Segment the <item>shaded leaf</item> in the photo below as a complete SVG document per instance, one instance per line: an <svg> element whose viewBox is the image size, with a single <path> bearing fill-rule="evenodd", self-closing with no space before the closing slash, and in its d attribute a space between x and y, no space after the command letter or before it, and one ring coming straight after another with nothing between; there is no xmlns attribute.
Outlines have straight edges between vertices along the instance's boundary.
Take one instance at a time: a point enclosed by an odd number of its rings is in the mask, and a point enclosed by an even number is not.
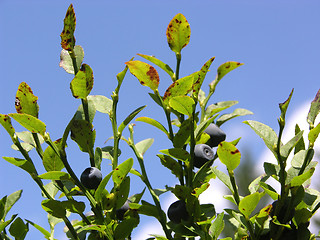
<svg viewBox="0 0 320 240"><path fill-rule="evenodd" d="M218 239L219 236L224 228L224 224L223 217L224 219L224 214L223 212L219 214L218 214L215 220L210 226L209 230L209 234L214 240Z"/></svg>
<svg viewBox="0 0 320 240"><path fill-rule="evenodd" d="M301 150L305 150L305 144L303 136L301 139L300 137L300 139L295 146L294 153L295 154ZM301 130L298 124L296 124L295 127L295 135L297 135Z"/></svg>
<svg viewBox="0 0 320 240"><path fill-rule="evenodd" d="M63 68L66 72L70 74L74 74L74 68L72 59L68 51L64 49L63 48L60 54L60 61L59 66ZM84 52L83 48L79 45L77 45L73 48L75 56L77 65L77 69L80 69L82 62L84 58Z"/></svg>
<svg viewBox="0 0 320 240"><path fill-rule="evenodd" d="M185 161L190 158L190 156L189 152L182 148L170 148L172 149L168 149L160 150L160 152L167 155L182 161Z"/></svg>
<svg viewBox="0 0 320 240"><path fill-rule="evenodd" d="M303 136L303 131L300 131L299 133L295 135L292 139L288 141L285 145L281 146L280 151L281 156L285 158L287 158L294 147L300 140Z"/></svg>
<svg viewBox="0 0 320 240"><path fill-rule="evenodd" d="M217 72L217 81L220 81L226 74L240 66L244 64L242 63L231 61L224 63L218 67Z"/></svg>
<svg viewBox="0 0 320 240"><path fill-rule="evenodd" d="M88 152L92 150L93 149L96 135L96 133L94 129L92 124L84 120L73 120L71 126L71 139L75 141L79 146L80 150L84 152Z"/></svg>
<svg viewBox="0 0 320 240"><path fill-rule="evenodd" d="M49 239L51 236L50 232L47 231L47 230L40 226L29 220L26 220L26 222L27 222L38 230L43 234L46 239Z"/></svg>
<svg viewBox="0 0 320 240"><path fill-rule="evenodd" d="M34 95L32 90L28 84L24 82L21 82L19 86L16 95L15 102L15 106L17 113L25 113L33 116L37 118L38 117L39 107L37 103L38 98Z"/></svg>
<svg viewBox="0 0 320 240"><path fill-rule="evenodd" d="M94 80L93 73L93 72L90 66L86 64L82 64L80 69L77 73L73 79L70 84L70 88L74 97L77 98L85 99L90 93L93 87Z"/></svg>
<svg viewBox="0 0 320 240"><path fill-rule="evenodd" d="M217 169L217 167L212 167L214 168L211 168L213 172L220 180L222 182L228 187L231 192L233 192L233 189L229 176L227 175L223 172Z"/></svg>
<svg viewBox="0 0 320 240"><path fill-rule="evenodd" d="M191 97L187 96L178 96L171 98L169 101L169 106L175 110L182 114L187 115L190 117L192 114L195 106L195 102L194 101Z"/></svg>
<svg viewBox="0 0 320 240"><path fill-rule="evenodd" d="M172 51L176 53L180 53L182 49L183 48L189 43L190 39L191 29L190 31L190 26L185 17L180 13L179 13L171 20L167 28L166 34L167 36L167 41Z"/></svg>
<svg viewBox="0 0 320 240"><path fill-rule="evenodd" d="M189 118L183 122L180 127L178 131L175 135L173 141L173 146L176 148L183 148L184 145L187 144L190 138L191 130L191 124L197 125L191 121L193 119Z"/></svg>
<svg viewBox="0 0 320 240"><path fill-rule="evenodd" d="M57 218L64 218L66 214L66 210L64 204L61 202L56 200L48 199L47 200L43 200L41 204L43 209L47 212L53 216Z"/></svg>
<svg viewBox="0 0 320 240"><path fill-rule="evenodd" d="M70 51L73 50L73 49L75 45L75 40L74 33L76 25L76 18L73 6L71 3L66 13L66 15L64 19L64 27L62 32L60 36L61 38L61 47L66 50Z"/></svg>
<svg viewBox="0 0 320 240"><path fill-rule="evenodd" d="M238 101L222 101L224 102L220 102L213 104L212 104L207 107L205 111L205 119L211 118L213 115L225 109L229 108L234 105L238 103Z"/></svg>
<svg viewBox="0 0 320 240"><path fill-rule="evenodd" d="M172 78L174 74L173 70L171 69L169 65L164 63L160 60L156 58L153 56L146 55L142 54L136 54L142 57L156 65L162 69L169 74L170 77Z"/></svg>
<svg viewBox="0 0 320 240"><path fill-rule="evenodd" d="M308 135L308 140L309 140L311 145L313 145L318 137L318 136L320 132L320 123L318 123L317 126L311 129Z"/></svg>
<svg viewBox="0 0 320 240"><path fill-rule="evenodd" d="M159 81L159 76L155 68L152 66L146 63L136 60L135 61L131 61L127 62L126 63L129 68L130 72L139 80L140 84L144 86L148 86L150 89L154 91L158 89Z"/></svg>
<svg viewBox="0 0 320 240"><path fill-rule="evenodd" d="M4 222L1 221L0 224L0 232L1 232L15 219L18 214L15 214L10 217L12 218Z"/></svg>
<svg viewBox="0 0 320 240"><path fill-rule="evenodd" d="M74 213L83 213L85 209L85 205L84 202L80 202L73 199L68 199L70 200L64 201L62 203L67 210Z"/></svg>
<svg viewBox="0 0 320 240"><path fill-rule="evenodd" d="M162 131L169 137L169 134L166 128L159 122L158 121L148 117L139 117L135 120L138 121L139 121L147 123L157 128Z"/></svg>
<svg viewBox="0 0 320 240"><path fill-rule="evenodd" d="M157 155L160 159L161 160L161 164L170 170L171 170L172 173L179 178L180 177L182 173L182 169L179 163L175 160L169 156L167 155L163 155L157 154Z"/></svg>
<svg viewBox="0 0 320 240"><path fill-rule="evenodd" d="M233 170L237 168L237 167L240 163L241 154L237 148L232 144L224 141L220 143L217 150L217 154L221 162L226 165L228 170Z"/></svg>
<svg viewBox="0 0 320 240"><path fill-rule="evenodd" d="M45 133L46 129L46 125L41 121L35 117L31 115L23 113L19 114L20 113L12 113L8 115L16 120L16 121L28 130L32 132L33 133L38 133L43 136Z"/></svg>
<svg viewBox="0 0 320 240"><path fill-rule="evenodd" d="M28 231L29 231L28 222L26 225L20 217L19 217L14 220L14 221L10 226L9 230L10 234L18 240L22 239L21 240L25 239L25 237Z"/></svg>
<svg viewBox="0 0 320 240"><path fill-rule="evenodd" d="M279 197L279 195L274 188L273 188L268 184L267 184L264 182L260 182L260 185L263 189L273 200L277 200Z"/></svg>
<svg viewBox="0 0 320 240"><path fill-rule="evenodd" d="M5 218L7 214L15 203L20 199L21 195L23 190L19 190L7 196L6 199L4 206L4 212L3 219Z"/></svg>
<svg viewBox="0 0 320 240"><path fill-rule="evenodd" d="M100 183L98 187L95 192L95 198L97 202L101 202L102 198L104 194L104 189L105 191L106 186L110 179L113 173L113 171L112 171L107 175L106 175Z"/></svg>
<svg viewBox="0 0 320 240"><path fill-rule="evenodd" d="M43 160L43 165L47 172L48 171L61 171L64 167L64 165L62 161L56 153L51 147L52 146L48 146L44 152L42 162ZM59 150L60 148L60 139L54 142L54 143Z"/></svg>

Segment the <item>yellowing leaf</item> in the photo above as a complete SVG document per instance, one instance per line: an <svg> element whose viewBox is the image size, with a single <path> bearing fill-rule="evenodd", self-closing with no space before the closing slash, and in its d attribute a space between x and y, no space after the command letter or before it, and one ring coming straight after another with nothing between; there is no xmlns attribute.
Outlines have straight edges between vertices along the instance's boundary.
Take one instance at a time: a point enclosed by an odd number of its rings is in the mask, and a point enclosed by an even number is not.
<svg viewBox="0 0 320 240"><path fill-rule="evenodd" d="M234 170L240 163L241 154L237 148L231 143L227 142L224 141L219 144L217 152L219 158L222 163L225 164L229 171L230 170Z"/></svg>
<svg viewBox="0 0 320 240"><path fill-rule="evenodd" d="M171 20L167 28L166 35L167 35L167 39L170 49L176 53L180 53L182 49L183 48L189 43L190 39L191 29L190 31L190 26L184 15L183 16L180 12Z"/></svg>
<svg viewBox="0 0 320 240"><path fill-rule="evenodd" d="M38 97L37 97L33 94L32 90L27 83L23 82L19 85L16 95L15 104L16 111L19 113L25 113L31 115L35 117L39 117L38 116L39 107L37 103Z"/></svg>
<svg viewBox="0 0 320 240"><path fill-rule="evenodd" d="M60 36L61 38L61 44L62 48L69 51L73 50L73 49L75 45L75 40L74 33L76 25L76 18L73 6L71 3L67 11L64 21L64 27L62 32Z"/></svg>
<svg viewBox="0 0 320 240"><path fill-rule="evenodd" d="M152 66L146 63L136 60L134 61L130 61L126 62L126 64L129 68L130 72L138 79L141 85L147 86L154 91L158 88L159 82L159 76L155 68Z"/></svg>
<svg viewBox="0 0 320 240"><path fill-rule="evenodd" d="M71 80L70 86L72 93L75 98L79 98L84 99L89 95L93 87L94 78L93 77L93 72L89 65L85 64L83 64L78 72L72 81Z"/></svg>

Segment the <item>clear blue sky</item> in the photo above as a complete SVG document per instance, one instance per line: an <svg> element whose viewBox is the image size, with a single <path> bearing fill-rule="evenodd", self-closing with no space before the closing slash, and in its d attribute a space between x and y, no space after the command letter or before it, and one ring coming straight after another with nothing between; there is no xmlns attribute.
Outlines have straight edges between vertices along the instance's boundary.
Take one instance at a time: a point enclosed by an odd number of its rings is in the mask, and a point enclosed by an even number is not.
<svg viewBox="0 0 320 240"><path fill-rule="evenodd" d="M315 0L301 1L292 0L274 1L215 1L211 0L195 1L168 0L160 1L143 0L139 1L73 1L77 19L76 43L84 48L85 54L84 62L93 68L95 83L92 93L110 96L116 85L116 74L123 70L125 62L138 53L153 55L175 68L175 56L168 47L165 34L166 28L171 19L178 13L184 14L191 26L191 42L182 52L181 77L198 70L212 56L216 57L207 76L204 87L214 79L217 67L227 61L238 61L245 64L227 75L219 85L211 103L228 100L239 100L237 107L248 108L254 115L233 120L223 126L230 141L244 134L240 148L251 150L255 158L263 148L263 143L242 121L248 119L253 119L266 123L277 130L278 104L286 99L293 87L295 90L288 114L292 114L299 105L311 100L319 89L320 23L320 2ZM0 67L1 73L0 104L0 113L5 114L15 111L14 104L15 96L19 83L25 80L31 87L35 95L39 97L40 113L39 117L47 126L47 130L53 139L60 138L66 125L76 110L80 102L72 97L69 87L72 76L59 67L60 39L65 13L71 1L34 1L0 0ZM47 229L46 214L40 205L42 199L39 190L28 174L2 160L0 164L0 197L24 188L23 196L12 212L38 223ZM150 116L164 123L164 115L148 96L149 89L140 85L132 75L128 74L120 94L119 121L137 107L147 104L147 109L142 112L140 116ZM139 122L136 128L136 141L151 137L155 137L155 143L146 155L146 164L151 180L155 188L163 188L165 184L173 184L175 180L160 164L155 154L161 149L170 147L160 132ZM69 141L68 153L70 162L78 175L90 164L87 155L79 151L73 142ZM94 124L97 133L96 146L104 146L104 141L111 136L110 120L104 115L97 113ZM5 131L0 128L0 156L21 156L10 148L11 142ZM143 186L139 179L132 177L132 195L142 190ZM164 91L171 81L160 71L160 91ZM41 239L42 235L31 227L27 239ZM40 161L35 154L32 154L40 172L43 172ZM107 175L109 162L103 161L103 172ZM132 155L128 149L120 159L125 160ZM62 237L57 231L56 238Z"/></svg>

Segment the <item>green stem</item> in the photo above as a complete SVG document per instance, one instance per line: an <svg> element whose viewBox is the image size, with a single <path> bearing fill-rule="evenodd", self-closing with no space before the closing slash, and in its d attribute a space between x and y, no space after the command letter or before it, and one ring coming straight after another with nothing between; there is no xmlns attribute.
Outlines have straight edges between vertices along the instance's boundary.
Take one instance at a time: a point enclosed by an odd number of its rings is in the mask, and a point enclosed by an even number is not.
<svg viewBox="0 0 320 240"><path fill-rule="evenodd" d="M161 207L159 198L158 197L152 187L147 175L146 170L144 165L144 161L142 156L141 155L137 150L134 144L133 140L132 138L129 146L133 149L133 150L137 158L141 169L142 179L149 191L158 210L159 215L159 219L158 219L164 231L166 236L169 240L172 239L171 233L169 229L167 227L166 221L166 217Z"/></svg>
<svg viewBox="0 0 320 240"><path fill-rule="evenodd" d="M228 169L228 172L231 184L232 184L233 191L233 195L236 203L237 205L238 207L240 202L240 197L238 191L238 190L235 179L234 174L234 172L233 171Z"/></svg>
<svg viewBox="0 0 320 240"><path fill-rule="evenodd" d="M72 60L74 71L74 75L75 75L77 74L79 70L77 65L76 58L74 50L70 50L72 51L69 51L69 54Z"/></svg>
<svg viewBox="0 0 320 240"><path fill-rule="evenodd" d="M39 138L37 133L32 133L33 138L36 144L36 150L42 160L43 157L43 151L40 143Z"/></svg>
<svg viewBox="0 0 320 240"><path fill-rule="evenodd" d="M282 158L281 153L281 139L284 128L284 125L280 124L279 134L278 138L277 147L277 159L280 166L279 179L281 186L281 194L280 192L281 199L285 197L286 193L285 186L285 182L286 178L285 173L286 163L286 159Z"/></svg>
<svg viewBox="0 0 320 240"><path fill-rule="evenodd" d="M176 58L177 62L176 67L176 71L175 73L176 77L175 81L179 79L180 66L181 60L181 53L176 53Z"/></svg>
<svg viewBox="0 0 320 240"><path fill-rule="evenodd" d="M195 107L194 107L192 115L191 131L190 140L190 155L191 157L188 165L187 166L187 186L191 187L193 189L192 183L193 179L193 174L194 174L193 170L194 164L194 154L195 142L194 127L195 111Z"/></svg>

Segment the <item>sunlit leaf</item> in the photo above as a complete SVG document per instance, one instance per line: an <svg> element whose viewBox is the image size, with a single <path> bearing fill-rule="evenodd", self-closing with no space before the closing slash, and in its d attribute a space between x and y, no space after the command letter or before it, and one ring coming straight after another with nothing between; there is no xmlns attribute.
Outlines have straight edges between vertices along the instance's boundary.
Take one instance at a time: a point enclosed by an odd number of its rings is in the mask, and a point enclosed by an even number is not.
<svg viewBox="0 0 320 240"><path fill-rule="evenodd" d="M172 149L168 149L160 150L160 152L167 155L182 161L185 161L190 158L190 156L189 152L182 148L170 148Z"/></svg>
<svg viewBox="0 0 320 240"><path fill-rule="evenodd" d="M217 72L217 80L220 81L226 74L240 66L244 64L242 63L231 61L224 63L218 67Z"/></svg>
<svg viewBox="0 0 320 240"><path fill-rule="evenodd" d="M215 114L220 112L221 111L231 107L232 106L238 103L238 101L222 101L224 102L220 102L213 104L210 105L206 108L205 113L205 119L209 119L210 118Z"/></svg>
<svg viewBox="0 0 320 240"><path fill-rule="evenodd" d="M3 218L5 218L5 217L10 210L16 202L20 199L22 192L22 190L19 190L7 196L6 199L4 206L4 214Z"/></svg>
<svg viewBox="0 0 320 240"><path fill-rule="evenodd" d="M149 138L144 140L143 140L135 144L135 146L138 152L143 156L146 151L150 148L154 141L154 139L153 138Z"/></svg>
<svg viewBox="0 0 320 240"><path fill-rule="evenodd" d="M64 204L61 202L56 200L48 199L47 200L43 200L41 204L43 209L47 212L53 216L57 218L64 218L66 214L66 210Z"/></svg>
<svg viewBox="0 0 320 240"><path fill-rule="evenodd" d="M232 144L224 141L219 144L217 152L219 158L222 163L225 164L228 170L233 170L237 168L237 167L240 163L241 154L237 148Z"/></svg>
<svg viewBox="0 0 320 240"><path fill-rule="evenodd" d="M172 78L174 74L173 70L171 69L169 65L164 63L160 60L156 58L153 56L146 55L142 54L136 54L138 55L153 63L162 69L169 74L170 77Z"/></svg>
<svg viewBox="0 0 320 240"><path fill-rule="evenodd" d="M251 115L254 113L246 109L240 108L238 108L233 111L233 112L228 114L224 114L219 117L216 122L216 125L220 126L227 121L236 117L242 116Z"/></svg>
<svg viewBox="0 0 320 240"><path fill-rule="evenodd" d="M195 102L194 101L191 97L187 96L178 96L171 98L169 101L169 106L180 113L185 115L192 116L193 111L195 106Z"/></svg>
<svg viewBox="0 0 320 240"><path fill-rule="evenodd" d="M163 99L164 103L168 104L169 100L174 97L179 96L183 96L190 92L190 89L191 91L194 80L194 78L197 74L197 72L184 77L179 79L171 84L167 89L163 97Z"/></svg>
<svg viewBox="0 0 320 240"><path fill-rule="evenodd" d="M272 152L275 156L277 155L275 151L275 148L277 144L278 139L277 135L273 129L266 125L262 123L256 121L250 120L246 121L243 122L248 125L255 131L257 135L263 139L266 145Z"/></svg>
<svg viewBox="0 0 320 240"><path fill-rule="evenodd" d="M68 51L64 49L63 48L60 54L60 61L59 66L63 68L66 72L70 74L74 74L74 68L72 59ZM80 69L82 62L84 58L84 51L82 47L78 45L77 44L74 48L74 52L76 59L77 69Z"/></svg>
<svg viewBox="0 0 320 240"><path fill-rule="evenodd" d="M126 62L126 64L129 68L130 72L138 79L141 85L147 86L152 90L154 91L158 89L159 81L159 76L155 68L152 66L146 63L136 60L134 61L130 61Z"/></svg>
<svg viewBox="0 0 320 240"><path fill-rule="evenodd" d="M75 45L75 40L74 33L76 25L76 18L73 6L71 3L66 13L66 15L64 19L64 27L62 32L60 36L61 38L61 44L62 48L69 51L73 50L73 49Z"/></svg>
<svg viewBox="0 0 320 240"><path fill-rule="evenodd" d="M5 129L9 134L12 138L14 136L15 130L12 125L11 120L11 119L8 115L0 114L0 123Z"/></svg>
<svg viewBox="0 0 320 240"><path fill-rule="evenodd" d="M137 116L146 106L142 106L136 109L128 115L124 121L122 122L118 128L118 132L122 133L122 132L127 125L131 122L133 118Z"/></svg>
<svg viewBox="0 0 320 240"><path fill-rule="evenodd" d="M59 171L63 169L64 167L64 165L62 161L56 153L51 147L52 146L48 146L44 152L42 162L43 160L44 169L45 167L46 171ZM58 149L60 148L60 143L59 145L60 140L54 142Z"/></svg>
<svg viewBox="0 0 320 240"><path fill-rule="evenodd" d="M315 170L315 168L312 168L302 174L293 178L290 183L292 187L299 186L300 186L306 181L311 178L311 177L313 174Z"/></svg>
<svg viewBox="0 0 320 240"><path fill-rule="evenodd" d="M33 164L30 162L24 159L22 159L11 157L3 157L3 159L12 164L26 171L30 174L32 174L36 173L36 170Z"/></svg>
<svg viewBox="0 0 320 240"><path fill-rule="evenodd" d="M148 117L139 117L135 120L138 121L139 121L147 123L157 128L162 131L169 137L169 134L166 128L159 122L158 121Z"/></svg>
<svg viewBox="0 0 320 240"><path fill-rule="evenodd" d="M261 194L257 192L246 196L240 200L239 207L239 211L243 214L248 218L253 211L255 209L259 202L261 197Z"/></svg>
<svg viewBox="0 0 320 240"><path fill-rule="evenodd" d="M190 26L185 17L180 13L179 13L171 20L167 28L166 35L167 35L167 39L169 46L173 52L178 53L180 53L182 49L183 48L189 43L190 39L191 29L190 31Z"/></svg>
<svg viewBox="0 0 320 240"><path fill-rule="evenodd" d="M284 125L285 118L286 112L292 96L293 94L293 88L289 96L285 102L279 104L279 107L281 111L281 115L279 120L280 124L283 124Z"/></svg>
<svg viewBox="0 0 320 240"><path fill-rule="evenodd" d="M307 120L309 124L313 126L316 118L320 111L320 89L319 89L314 99L311 103L311 105L308 113Z"/></svg>
<svg viewBox="0 0 320 240"><path fill-rule="evenodd" d="M293 137L293 138L280 148L280 153L282 157L287 158L294 147L300 140L303 136L303 131L301 131L297 134Z"/></svg>
<svg viewBox="0 0 320 240"><path fill-rule="evenodd" d="M309 140L311 145L313 145L318 137L318 136L320 132L320 123L318 123L317 126L311 129L308 135L308 140Z"/></svg>
<svg viewBox="0 0 320 240"><path fill-rule="evenodd" d="M93 73L93 72L90 66L86 64L82 64L80 69L77 73L73 79L70 84L70 88L74 97L77 98L85 99L90 93L93 87L94 80Z"/></svg>
<svg viewBox="0 0 320 240"><path fill-rule="evenodd" d="M219 214L218 214L214 222L211 224L209 229L209 233L212 239L217 240L220 235L222 231L224 228L224 222L223 220L224 216L224 212L223 212Z"/></svg>
<svg viewBox="0 0 320 240"><path fill-rule="evenodd" d="M35 117L31 115L23 113L19 114L20 113L13 113L9 114L9 116L16 120L16 121L28 130L32 132L33 133L38 133L43 136L46 130L46 125L41 121Z"/></svg>
<svg viewBox="0 0 320 240"><path fill-rule="evenodd" d="M119 165L115 168L113 173L112 176L113 181L118 185L120 185L122 181L123 181L126 176L130 171L133 165L133 160L134 159L130 158L128 159Z"/></svg>
<svg viewBox="0 0 320 240"><path fill-rule="evenodd" d="M17 113L25 113L33 116L37 118L38 117L39 107L37 103L38 98L34 95L32 90L28 84L24 82L21 82L19 86L16 95L15 102L15 106Z"/></svg>
<svg viewBox="0 0 320 240"><path fill-rule="evenodd" d="M206 62L198 73L197 77L195 77L195 80L192 87L193 92L193 96L197 98L202 85L206 75L211 65L215 58L216 57L212 57Z"/></svg>
<svg viewBox="0 0 320 240"><path fill-rule="evenodd" d="M45 173L37 176L42 179L53 180L66 180L71 179L70 175L68 173L59 171L52 171Z"/></svg>

